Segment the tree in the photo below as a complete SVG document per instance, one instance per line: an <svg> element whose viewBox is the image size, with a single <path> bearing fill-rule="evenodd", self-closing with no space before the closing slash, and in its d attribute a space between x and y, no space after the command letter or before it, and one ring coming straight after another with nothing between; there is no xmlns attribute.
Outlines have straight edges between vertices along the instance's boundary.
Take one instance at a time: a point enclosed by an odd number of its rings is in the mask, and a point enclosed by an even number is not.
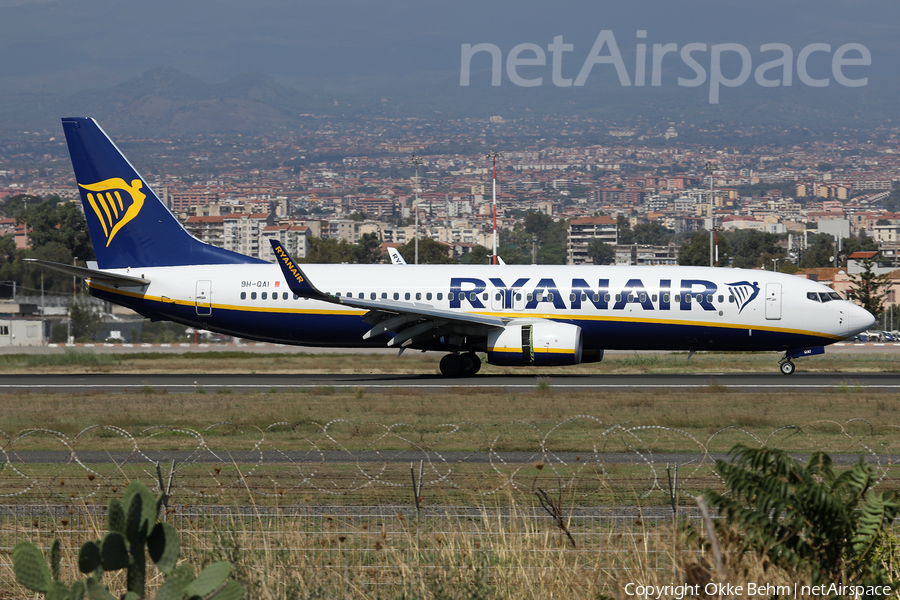
<svg viewBox="0 0 900 600"><path fill-rule="evenodd" d="M419 264L451 264L457 262L449 254L449 248L445 245L433 240L429 237L419 238L418 251L418 259ZM409 264L413 264L415 259L415 238L398 248L399 252Z"/></svg>
<svg viewBox="0 0 900 600"><path fill-rule="evenodd" d="M636 225L633 229L633 241L630 243L645 245L667 245L673 235L664 227L655 221L650 223L643 223Z"/></svg>
<svg viewBox="0 0 900 600"><path fill-rule="evenodd" d="M873 272L876 264L875 257L865 257L859 261L863 271L854 275L850 275L851 286L848 292L849 299L855 300L878 319L884 309L885 291L891 286L891 282L887 274L878 275Z"/></svg>
<svg viewBox="0 0 900 600"><path fill-rule="evenodd" d="M491 257L491 250L481 245L476 245L460 259L460 263L467 264L489 264Z"/></svg>
<svg viewBox="0 0 900 600"><path fill-rule="evenodd" d="M692 233L690 239L679 248L678 261L678 265L691 266L710 266L710 243L709 232L703 231ZM727 266L731 260L731 245L727 236L720 233L718 237L718 253L719 259L718 264L721 266Z"/></svg>
<svg viewBox="0 0 900 600"><path fill-rule="evenodd" d="M828 267L833 265L834 257L834 250L833 237L828 234L816 234L813 236L809 236L809 244L807 249L803 252L800 263L801 268L813 268Z"/></svg>
<svg viewBox="0 0 900 600"><path fill-rule="evenodd" d="M69 306L67 311L71 324L71 336L77 341L90 341L95 332L102 317L101 312L88 302L80 301L73 301Z"/></svg>
<svg viewBox="0 0 900 600"><path fill-rule="evenodd" d="M566 256L567 254L565 245L557 243L550 243L542 246L537 253L536 258L538 264L552 264L561 265L566 264Z"/></svg>
<svg viewBox="0 0 900 600"><path fill-rule="evenodd" d="M848 256L856 252L878 251L879 249L877 242L872 238L865 236L845 238L842 241L842 255Z"/></svg>
<svg viewBox="0 0 900 600"><path fill-rule="evenodd" d="M615 263L615 250L611 245L598 238L592 238L588 244L587 253L594 265L608 265Z"/></svg>
<svg viewBox="0 0 900 600"><path fill-rule="evenodd" d="M318 238L312 237L309 241L309 246L305 261L307 263L336 264L353 262L356 247L345 240L339 240L332 238Z"/></svg>
<svg viewBox="0 0 900 600"><path fill-rule="evenodd" d="M356 264L374 264L383 262L384 254L381 248L381 243L376 233L365 233L360 236L359 242L354 250L354 256Z"/></svg>
<svg viewBox="0 0 900 600"><path fill-rule="evenodd" d="M756 268L771 265L771 258L784 259L784 252L778 243L779 239L777 235L754 230L736 230L725 235L732 249L732 266L739 268ZM724 237L720 234L720 240Z"/></svg>

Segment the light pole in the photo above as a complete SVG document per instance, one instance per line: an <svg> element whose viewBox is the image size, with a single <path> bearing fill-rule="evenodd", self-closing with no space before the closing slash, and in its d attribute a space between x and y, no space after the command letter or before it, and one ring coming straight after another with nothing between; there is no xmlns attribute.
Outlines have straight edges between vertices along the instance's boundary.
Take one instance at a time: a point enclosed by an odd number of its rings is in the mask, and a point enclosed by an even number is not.
<svg viewBox="0 0 900 600"><path fill-rule="evenodd" d="M419 166L424 163L422 159L413 154L411 160L415 166L416 172L415 201L414 205L415 215L415 251L414 264L418 264L419 221L418 210L417 206L418 204L419 180L418 170Z"/></svg>
<svg viewBox="0 0 900 600"><path fill-rule="evenodd" d="M496 192L496 159L501 156L497 151L492 150L488 153L487 157L492 159L492 193L493 215L493 233L492 264L497 264L497 215Z"/></svg>
<svg viewBox="0 0 900 600"><path fill-rule="evenodd" d="M717 169L717 164L710 161L706 163L704 168L708 171L710 179L709 217L710 219L710 266L715 266L714 247L715 243L714 234L714 230L715 226L714 219L713 180L713 174Z"/></svg>
<svg viewBox="0 0 900 600"><path fill-rule="evenodd" d="M778 258L773 258L775 259L771 259L773 263L773 272L776 272L777 270L777 264L779 260Z"/></svg>

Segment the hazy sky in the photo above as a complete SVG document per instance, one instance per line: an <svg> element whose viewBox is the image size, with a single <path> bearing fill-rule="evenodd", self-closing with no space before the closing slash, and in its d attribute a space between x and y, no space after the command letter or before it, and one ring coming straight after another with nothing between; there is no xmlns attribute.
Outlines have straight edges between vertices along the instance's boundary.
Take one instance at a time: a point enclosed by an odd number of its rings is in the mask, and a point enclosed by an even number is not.
<svg viewBox="0 0 900 600"><path fill-rule="evenodd" d="M797 0L687 0L662 2L658 0L495 1L363 0L164 0L0 0L0 85L8 91L45 93L108 87L132 79L153 67L170 66L209 82L221 82L246 71L262 72L296 88L400 94L422 87L432 93L488 93L495 76L489 45L468 62L472 71L467 87L461 85L466 45L489 44L499 50L499 87L524 95L544 93L575 94L601 84L616 87L653 87L654 46L675 45L658 62L659 87L674 95L693 93L691 81L701 81L692 59L703 69L702 97L727 101L743 92L774 98L800 88L811 98L895 93L900 79L900 5L897 1ZM755 73L761 64L785 55L783 50L761 51L761 44L789 46L789 73L775 66L762 76L777 86L760 85ZM610 45L596 49L593 68L586 64L602 31L612 32L626 75L609 59ZM685 44L706 44L686 57ZM819 44L799 62L803 49L811 44ZM510 52L518 46L517 63L510 66ZM715 68L727 82L713 84ZM836 50L849 44L853 47L835 58ZM835 77L834 62L846 61ZM713 44L721 49L714 59ZM644 72L637 66L643 56ZM552 49L555 38L562 45Z"/></svg>

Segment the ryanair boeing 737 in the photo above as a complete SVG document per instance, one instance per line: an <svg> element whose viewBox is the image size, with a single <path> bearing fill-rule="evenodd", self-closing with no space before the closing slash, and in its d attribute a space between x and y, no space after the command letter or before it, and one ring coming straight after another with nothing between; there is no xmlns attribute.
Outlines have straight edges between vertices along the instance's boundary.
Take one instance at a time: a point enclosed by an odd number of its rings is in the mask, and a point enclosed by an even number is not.
<svg viewBox="0 0 900 600"><path fill-rule="evenodd" d="M82 268L39 261L34 262L85 278L92 296L128 307L150 319L172 321L241 338L302 346L385 347L445 352L439 367L445 376L472 375L482 366L477 353L485 353L489 364L531 366L570 365L601 360L606 349L714 351L781 351L780 372L793 374L793 358L824 353L824 346L865 330L875 322L872 315L815 281L768 271L702 267L455 265L298 265L279 242L273 241L277 265L206 244L189 234L92 118L66 118L62 121L97 260L97 268Z"/></svg>

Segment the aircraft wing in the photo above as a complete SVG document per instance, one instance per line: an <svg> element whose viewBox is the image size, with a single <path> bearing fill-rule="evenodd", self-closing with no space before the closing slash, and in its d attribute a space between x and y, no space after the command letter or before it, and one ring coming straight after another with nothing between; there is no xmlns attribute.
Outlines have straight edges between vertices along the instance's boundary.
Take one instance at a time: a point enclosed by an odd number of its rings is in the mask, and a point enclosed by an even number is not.
<svg viewBox="0 0 900 600"><path fill-rule="evenodd" d="M489 327L505 327L506 321L498 317L454 311L417 303L395 301L384 299L370 300L328 295L317 289L285 250L278 240L270 240L275 254L289 287L294 294L316 300L370 311L365 320L376 325L362 337L366 339L391 331L396 332L397 336L388 342L388 346L406 346L423 339L436 337L436 331L443 332L456 325Z"/></svg>
<svg viewBox="0 0 900 600"><path fill-rule="evenodd" d="M103 270L80 267L31 258L26 258L22 260L29 262L74 276L98 282L108 283L116 285L137 286L144 286L150 284L150 280L144 278L131 276L108 272Z"/></svg>

